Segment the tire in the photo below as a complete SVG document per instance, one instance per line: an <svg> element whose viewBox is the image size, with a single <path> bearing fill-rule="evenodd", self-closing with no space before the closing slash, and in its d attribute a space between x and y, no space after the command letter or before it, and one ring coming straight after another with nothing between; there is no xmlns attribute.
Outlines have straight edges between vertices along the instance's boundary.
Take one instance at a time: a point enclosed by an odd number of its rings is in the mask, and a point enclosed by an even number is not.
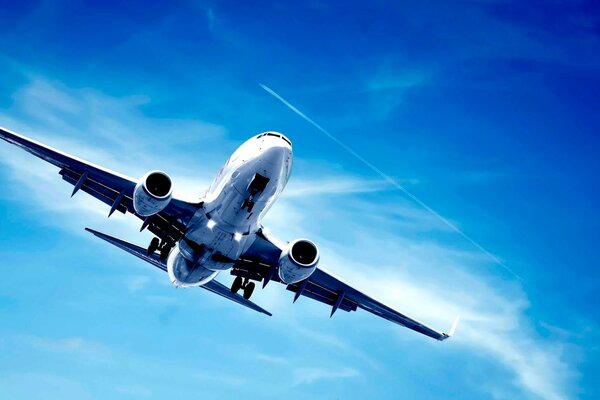
<svg viewBox="0 0 600 400"><path fill-rule="evenodd" d="M152 254L155 253L158 248L160 243L159 239L155 237L151 241L147 251L148 251L148 254Z"/></svg>
<svg viewBox="0 0 600 400"><path fill-rule="evenodd" d="M244 299L249 300L252 295L255 288L255 283L253 282L249 282L244 289L243 295Z"/></svg>
<svg viewBox="0 0 600 400"><path fill-rule="evenodd" d="M242 278L239 276L237 276L234 280L231 287L231 292L235 294L236 293L239 291L242 286L243 282Z"/></svg>
<svg viewBox="0 0 600 400"><path fill-rule="evenodd" d="M163 261L165 261L168 257L171 250L171 247L168 245L164 245L160 251L160 259Z"/></svg>

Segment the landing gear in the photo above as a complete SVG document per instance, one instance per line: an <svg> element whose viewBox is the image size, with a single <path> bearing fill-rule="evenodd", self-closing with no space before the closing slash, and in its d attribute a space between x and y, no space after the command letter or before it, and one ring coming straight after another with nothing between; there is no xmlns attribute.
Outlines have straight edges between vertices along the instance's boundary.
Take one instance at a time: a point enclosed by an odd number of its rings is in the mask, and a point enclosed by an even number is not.
<svg viewBox="0 0 600 400"><path fill-rule="evenodd" d="M255 288L255 282L249 282L247 278L243 280L241 276L237 276L234 280L231 287L231 292L235 294L241 289L243 289L243 298L247 300L251 297Z"/></svg>
<svg viewBox="0 0 600 400"><path fill-rule="evenodd" d="M160 258L163 262L164 261L167 259L172 248L171 246L166 243L161 247L160 252Z"/></svg>
<svg viewBox="0 0 600 400"><path fill-rule="evenodd" d="M252 295L255 288L255 284L254 282L250 282L245 285L243 295L244 299L248 300L251 296Z"/></svg>
<svg viewBox="0 0 600 400"><path fill-rule="evenodd" d="M235 294L236 293L242 288L243 284L243 279L239 276L237 276L234 280L232 285L231 288L231 292Z"/></svg>
<svg viewBox="0 0 600 400"><path fill-rule="evenodd" d="M241 209L247 208L248 213L251 213L255 203L252 199L251 196L249 199L245 199L242 204Z"/></svg>
<svg viewBox="0 0 600 400"><path fill-rule="evenodd" d="M147 250L148 254L152 254L155 253L158 249L160 245L160 243L159 239L155 237L155 238L152 239Z"/></svg>

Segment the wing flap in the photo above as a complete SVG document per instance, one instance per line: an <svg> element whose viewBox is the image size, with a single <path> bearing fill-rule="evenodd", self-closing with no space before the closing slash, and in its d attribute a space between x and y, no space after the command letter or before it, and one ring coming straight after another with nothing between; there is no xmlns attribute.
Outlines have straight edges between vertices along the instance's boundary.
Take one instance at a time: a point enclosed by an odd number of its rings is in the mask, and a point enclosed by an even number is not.
<svg viewBox="0 0 600 400"><path fill-rule="evenodd" d="M88 174L85 178L85 180L78 189L88 194L106 204L112 207L120 192L99 183L91 178ZM59 171L59 173L65 181L73 185L77 184L82 174L78 174L64 168ZM126 195L117 207L117 210L125 214L129 209L129 199Z"/></svg>

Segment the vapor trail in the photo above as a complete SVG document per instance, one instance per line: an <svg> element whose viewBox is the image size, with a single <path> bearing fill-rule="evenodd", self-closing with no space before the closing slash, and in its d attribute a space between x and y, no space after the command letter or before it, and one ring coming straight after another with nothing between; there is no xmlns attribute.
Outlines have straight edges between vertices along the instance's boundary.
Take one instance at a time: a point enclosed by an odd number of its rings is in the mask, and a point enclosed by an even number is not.
<svg viewBox="0 0 600 400"><path fill-rule="evenodd" d="M511 269L500 259L485 248L469 236L458 227L433 209L404 187L393 178L389 176L340 140L301 111L273 90L267 86L259 83L260 87L278 100L291 110L309 123L332 140L341 147L360 161L369 168L416 203L422 207L486 255L496 263L523 283L527 282Z"/></svg>

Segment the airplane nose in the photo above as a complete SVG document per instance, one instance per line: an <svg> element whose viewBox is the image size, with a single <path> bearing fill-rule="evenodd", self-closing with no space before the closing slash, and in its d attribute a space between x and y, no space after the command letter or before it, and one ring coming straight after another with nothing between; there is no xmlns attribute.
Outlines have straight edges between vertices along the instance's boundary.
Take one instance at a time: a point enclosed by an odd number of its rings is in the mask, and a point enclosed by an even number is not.
<svg viewBox="0 0 600 400"><path fill-rule="evenodd" d="M284 163L291 153L291 148L284 143L275 145L274 145L264 150L262 156L261 154L261 159L266 162L273 165L280 165Z"/></svg>

